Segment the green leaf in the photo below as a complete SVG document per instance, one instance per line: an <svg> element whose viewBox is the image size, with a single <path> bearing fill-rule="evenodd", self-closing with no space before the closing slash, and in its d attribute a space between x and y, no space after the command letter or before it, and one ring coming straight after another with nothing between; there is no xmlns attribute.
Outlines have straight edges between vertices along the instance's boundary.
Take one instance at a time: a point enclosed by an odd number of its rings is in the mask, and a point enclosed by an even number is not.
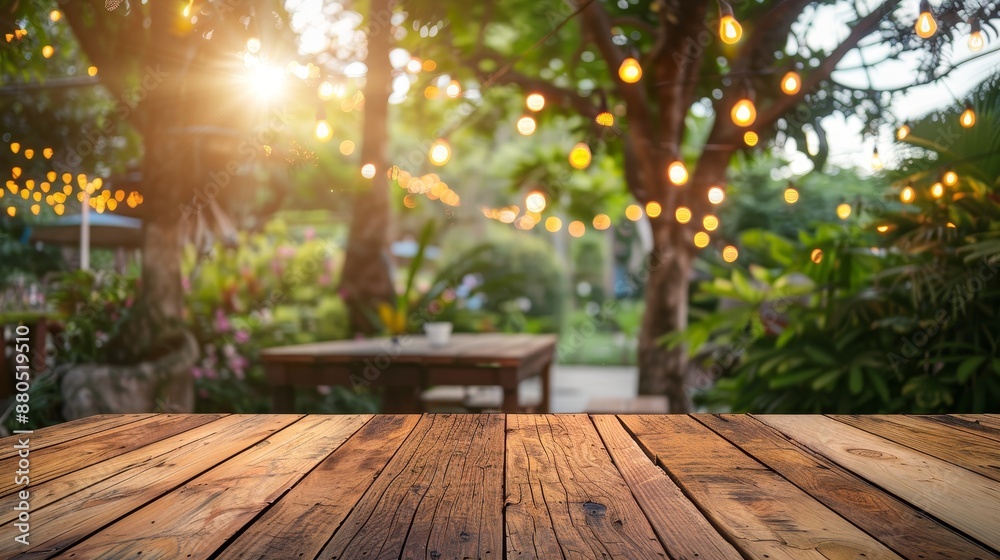
<svg viewBox="0 0 1000 560"><path fill-rule="evenodd" d="M843 370L839 369L824 374L815 379L812 384L812 388L818 391L832 386L838 379L843 374Z"/></svg>
<svg viewBox="0 0 1000 560"><path fill-rule="evenodd" d="M961 363L957 369L957 373L956 374L958 381L963 383L967 381L976 370L986 361L986 357L982 356L974 356L974 357L967 359Z"/></svg>
<svg viewBox="0 0 1000 560"><path fill-rule="evenodd" d="M857 395L861 393L864 385L863 380L863 374L861 369L859 366L855 365L850 367L849 380L849 389L852 395Z"/></svg>

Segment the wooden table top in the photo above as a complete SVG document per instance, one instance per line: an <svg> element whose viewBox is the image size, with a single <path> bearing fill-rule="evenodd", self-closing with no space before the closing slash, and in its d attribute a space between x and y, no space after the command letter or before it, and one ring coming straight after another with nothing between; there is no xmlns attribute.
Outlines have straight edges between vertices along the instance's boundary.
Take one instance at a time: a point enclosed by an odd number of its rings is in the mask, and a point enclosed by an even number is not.
<svg viewBox="0 0 1000 560"><path fill-rule="evenodd" d="M553 351L557 340L557 334L510 334L498 333L464 334L457 333L452 335L447 346L432 346L423 335L401 335L396 344L389 338L356 339L302 344L269 348L261 352L263 362L302 363L321 363L354 362L386 356L391 357L394 362L407 364L441 362L470 364L495 363L502 365L513 365L541 353Z"/></svg>
<svg viewBox="0 0 1000 560"><path fill-rule="evenodd" d="M169 415L131 414L87 418L0 441L3 538L0 542L0 558L325 558L526 559L530 558L817 559L1000 559L1000 415L965 416L531 415ZM18 437L29 437L30 495L29 546L16 542L17 500Z"/></svg>

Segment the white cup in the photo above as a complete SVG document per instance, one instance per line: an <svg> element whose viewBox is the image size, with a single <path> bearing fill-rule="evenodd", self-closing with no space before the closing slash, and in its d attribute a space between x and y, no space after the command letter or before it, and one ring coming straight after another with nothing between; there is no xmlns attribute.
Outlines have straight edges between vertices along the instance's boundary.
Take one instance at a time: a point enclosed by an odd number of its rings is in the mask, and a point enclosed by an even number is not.
<svg viewBox="0 0 1000 560"><path fill-rule="evenodd" d="M423 326L429 342L433 346L444 346L448 344L453 326L451 322L428 322Z"/></svg>

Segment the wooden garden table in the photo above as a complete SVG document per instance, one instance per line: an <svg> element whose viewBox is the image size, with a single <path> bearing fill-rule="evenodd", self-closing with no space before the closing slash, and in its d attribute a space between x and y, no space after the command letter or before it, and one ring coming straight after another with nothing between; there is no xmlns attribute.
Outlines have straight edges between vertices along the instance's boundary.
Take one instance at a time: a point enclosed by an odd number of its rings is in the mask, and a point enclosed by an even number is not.
<svg viewBox="0 0 1000 560"><path fill-rule="evenodd" d="M420 397L423 390L435 385L490 385L503 387L502 412L519 412L517 391L520 381L538 376L542 383L542 402L538 412L548 412L551 388L550 371L558 336L550 335L484 333L480 334L454 334L446 346L432 346L424 336L404 335L394 341L387 338L357 339L294 345L266 349L261 354L268 382L272 386L274 412L294 412L293 387L329 385L360 386L379 386L384 388L383 413L422 413Z"/></svg>
<svg viewBox="0 0 1000 560"><path fill-rule="evenodd" d="M0 448L1 558L332 559L383 558L460 559L572 558L775 559L998 559L1000 550L1000 416L543 415L177 415L130 414L92 417L29 433L30 486L15 486L19 436L4 439ZM18 491L29 491L28 546L17 542Z"/></svg>

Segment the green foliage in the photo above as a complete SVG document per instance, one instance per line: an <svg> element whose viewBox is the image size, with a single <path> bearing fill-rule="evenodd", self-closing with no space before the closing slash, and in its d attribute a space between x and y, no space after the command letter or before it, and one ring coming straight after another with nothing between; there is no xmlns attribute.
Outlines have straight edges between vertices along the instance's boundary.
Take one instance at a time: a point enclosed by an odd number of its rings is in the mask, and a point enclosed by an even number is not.
<svg viewBox="0 0 1000 560"><path fill-rule="evenodd" d="M915 204L903 207L894 202L859 213L846 224L820 224L814 233L791 241L769 231L744 232L741 243L765 265L739 269L700 285L697 297L721 301L717 309L699 316L684 332L668 337L668 344L686 343L699 364L721 380L701 396L701 402L713 408L759 412L928 413L1000 411L1000 242L1000 201L995 160L976 155L1000 151L1000 90L990 81L973 93L980 124L968 132L954 126L955 112L930 116L915 124L910 145L938 147L936 152L915 150L893 175L899 188L909 184L919 192ZM926 189L949 169L958 170L960 181L938 200Z"/></svg>
<svg viewBox="0 0 1000 560"><path fill-rule="evenodd" d="M135 278L108 272L96 272L77 270L64 273L57 278L49 292L49 302L64 319L64 332L57 338L56 351L56 360L58 364L109 363L112 355L109 343L117 339L132 312L136 285Z"/></svg>

